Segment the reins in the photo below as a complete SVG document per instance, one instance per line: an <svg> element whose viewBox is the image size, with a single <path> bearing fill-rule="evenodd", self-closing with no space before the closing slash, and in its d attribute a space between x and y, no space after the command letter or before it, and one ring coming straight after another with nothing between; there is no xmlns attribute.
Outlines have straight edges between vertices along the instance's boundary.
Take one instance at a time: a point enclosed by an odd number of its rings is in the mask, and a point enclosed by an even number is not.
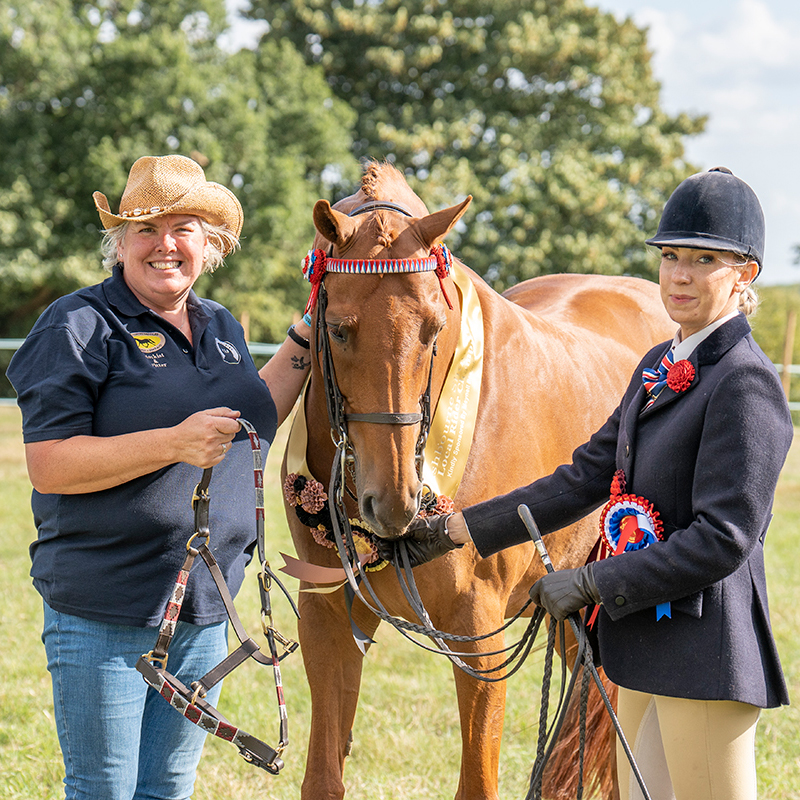
<svg viewBox="0 0 800 800"><path fill-rule="evenodd" d="M434 343L425 394L420 399L421 412L374 412L366 414L346 414L344 408L344 399L338 386L332 352L326 326L327 293L324 282L320 281L318 295L319 306L314 331L315 351L320 359L332 439L336 448L331 474L328 496L334 539L347 580L348 590L381 619L387 622L423 649L446 656L458 667L475 678L487 682L505 680L507 676L489 677L492 673L501 672L514 660L519 659L511 674L519 668L530 650L543 615L534 615L519 642L491 652L457 652L450 649L445 642L477 642L496 636L520 618L531 604L529 599L516 615L497 630L476 636L457 635L438 630L432 623L417 589L408 560L405 543L400 540L396 545L401 562L405 557L405 567L395 566L399 581L405 595L421 624L412 623L390 614L374 592L367 572L357 557L349 516L345 507L345 494L350 493L346 485L346 472L354 457L348 434L348 422L359 421L386 424L420 424L415 453L417 468L421 469L423 453L430 426L430 393L436 347ZM511 657L500 664L486 669L477 669L468 665L463 659L500 655L511 652ZM437 646L433 647L417 641L409 631L432 639Z"/></svg>
<svg viewBox="0 0 800 800"><path fill-rule="evenodd" d="M205 469L192 497L195 531L186 544L187 555L177 577L170 600L167 605L154 650L138 658L136 666L146 682L187 719L209 733L237 746L240 754L246 761L275 775L284 766L280 756L288 744L288 723L279 662L297 649L298 644L282 635L273 625L271 602L269 592L274 580L289 601L294 613L300 616L290 595L272 570L266 558L264 536L263 464L259 437L254 427L247 420L239 419L240 425L247 431L253 453L255 492L256 538L260 568L258 576L262 630L269 648L269 656L261 652L258 644L248 635L239 617L219 566L209 547L211 533L209 523L210 484L213 468ZM240 643L238 647L207 673L187 687L167 670L168 652L180 613L191 568L198 555L207 566L224 605L232 627ZM280 721L279 742L274 748L226 720L221 713L204 699L208 691L249 658L273 669ZM278 644L284 649L279 655Z"/></svg>

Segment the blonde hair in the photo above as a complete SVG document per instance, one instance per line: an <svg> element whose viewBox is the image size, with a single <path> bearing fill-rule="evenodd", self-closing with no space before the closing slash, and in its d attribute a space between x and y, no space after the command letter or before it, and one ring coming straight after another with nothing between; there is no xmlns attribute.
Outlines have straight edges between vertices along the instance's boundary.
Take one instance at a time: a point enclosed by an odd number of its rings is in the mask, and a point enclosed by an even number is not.
<svg viewBox="0 0 800 800"><path fill-rule="evenodd" d="M738 308L745 316L749 316L755 312L759 303L759 298L757 292L751 282L740 294L739 299ZM723 258L719 259L725 264L741 271L750 263L757 263L750 257L743 254L730 251L730 255L734 257L735 261L727 261Z"/></svg>
<svg viewBox="0 0 800 800"><path fill-rule="evenodd" d="M198 217L207 240L208 246L208 251L203 270L204 273L213 273L224 261L224 252L233 252L240 247L239 238L231 230L224 226L213 225ZM118 262L118 251L130 222L125 222L104 230L101 244L102 265L105 270L111 271Z"/></svg>

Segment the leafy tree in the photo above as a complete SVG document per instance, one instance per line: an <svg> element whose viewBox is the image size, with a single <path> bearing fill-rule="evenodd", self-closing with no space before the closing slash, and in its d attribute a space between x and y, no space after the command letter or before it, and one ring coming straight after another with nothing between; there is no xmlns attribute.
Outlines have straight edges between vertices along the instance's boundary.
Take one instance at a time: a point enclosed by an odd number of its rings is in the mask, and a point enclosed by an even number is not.
<svg viewBox="0 0 800 800"><path fill-rule="evenodd" d="M244 206L243 249L213 276L202 278L197 290L226 304L236 314L250 313L251 339L276 340L306 300L298 266L314 235L310 212L316 198L330 194L324 175L354 176L358 168L349 150L353 111L332 97L318 66L309 68L289 42L268 42L256 53L246 50L230 55L215 43L226 24L223 4L211 0L175 0L157 5L130 0L75 2L64 0L0 0L0 139L5 145L0 167L0 336L23 336L45 306L60 295L105 277L99 267L100 222L90 195L99 188L117 208L131 164L141 155L176 152L191 156L204 166L207 177L232 188Z"/></svg>
<svg viewBox="0 0 800 800"><path fill-rule="evenodd" d="M471 0L254 0L249 17L268 20L271 28L264 41L290 40L304 52L307 63L321 65L333 90L358 113L354 146L356 155L390 159L406 172L413 187L432 209L448 205L469 193L475 196L472 214L453 246L457 253L501 290L521 279L552 272L626 273L654 277L658 265L642 245L644 231L653 231L668 193L693 169L684 160L683 137L702 131L706 119L667 115L658 105L659 85L652 75L645 33L629 20L622 23L579 0L494 0L491 4Z"/></svg>

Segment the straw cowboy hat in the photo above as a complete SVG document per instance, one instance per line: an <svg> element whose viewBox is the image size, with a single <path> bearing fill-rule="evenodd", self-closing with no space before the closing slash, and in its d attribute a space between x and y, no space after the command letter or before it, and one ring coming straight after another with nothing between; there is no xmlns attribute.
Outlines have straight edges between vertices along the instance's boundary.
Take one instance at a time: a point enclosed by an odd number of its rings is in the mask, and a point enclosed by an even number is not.
<svg viewBox="0 0 800 800"><path fill-rule="evenodd" d="M93 198L105 229L134 220L145 220L168 214L189 214L199 217L208 223L228 228L238 238L243 222L243 212L239 201L229 189L217 183L207 181L202 167L190 158L178 155L148 156L138 159L131 168L126 186L120 203L119 214L112 213L106 196L99 191L93 192Z"/></svg>

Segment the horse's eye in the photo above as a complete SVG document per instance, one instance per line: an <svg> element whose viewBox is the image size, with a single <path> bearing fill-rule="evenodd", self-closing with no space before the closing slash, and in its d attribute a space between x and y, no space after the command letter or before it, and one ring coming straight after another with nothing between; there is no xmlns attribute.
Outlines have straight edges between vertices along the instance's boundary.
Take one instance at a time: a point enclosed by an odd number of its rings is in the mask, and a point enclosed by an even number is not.
<svg viewBox="0 0 800 800"><path fill-rule="evenodd" d="M328 324L327 328L330 336L333 340L339 343L346 343L348 336L348 330L344 325L338 324Z"/></svg>

